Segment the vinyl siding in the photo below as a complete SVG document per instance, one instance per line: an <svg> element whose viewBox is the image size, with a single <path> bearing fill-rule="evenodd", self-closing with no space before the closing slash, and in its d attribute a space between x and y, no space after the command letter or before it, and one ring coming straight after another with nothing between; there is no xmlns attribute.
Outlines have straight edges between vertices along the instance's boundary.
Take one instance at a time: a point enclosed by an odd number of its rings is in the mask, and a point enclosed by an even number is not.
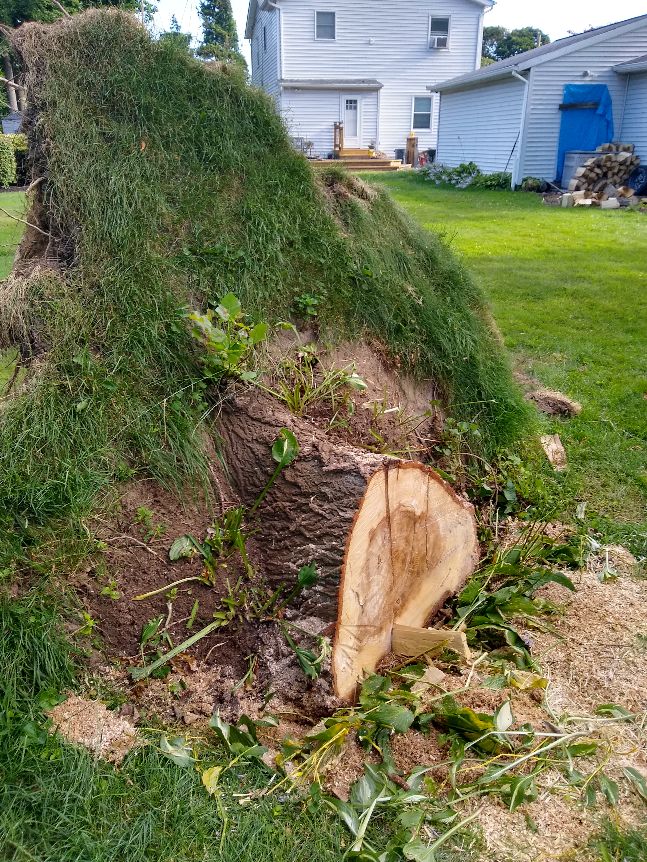
<svg viewBox="0 0 647 862"><path fill-rule="evenodd" d="M642 164L647 163L647 73L629 75L626 105L623 121L621 139L626 142L635 144L637 153L641 158Z"/></svg>
<svg viewBox="0 0 647 862"><path fill-rule="evenodd" d="M361 130L360 146L365 149L377 138L378 92L353 92L349 90L343 94L335 90L284 90L281 101L282 112L289 134L294 137L302 137L314 143L313 154L325 158L333 149L333 124L341 119L342 109L342 95L347 94L360 101L361 121Z"/></svg>
<svg viewBox="0 0 647 862"><path fill-rule="evenodd" d="M474 161L483 172L511 171L517 154L525 85L517 79L511 77L480 87L474 87L468 90L442 93L441 101L438 160L446 165L455 166L463 162Z"/></svg>
<svg viewBox="0 0 647 862"><path fill-rule="evenodd" d="M564 83L607 83L613 101L615 134L617 139L622 129L626 87L626 76L618 75L611 67L647 53L647 23L641 27L624 34L614 36L561 57L557 57L531 69L530 86L521 171L521 176L535 176L550 180L555 179L561 120L559 105L562 101ZM586 79L582 76L585 71L590 71L594 76Z"/></svg>
<svg viewBox="0 0 647 862"><path fill-rule="evenodd" d="M257 16L251 42L252 67L251 82L256 86L263 88L278 101L280 93L280 12L273 10L264 11L259 9ZM267 48L264 44L264 26L266 30Z"/></svg>
<svg viewBox="0 0 647 862"><path fill-rule="evenodd" d="M427 86L473 70L477 64L482 6L469 0L425 0L413 3L409 0L345 0L278 0L281 9L282 29L283 79L376 79L383 84L379 99L379 128L376 137L379 148L392 156L396 148L403 148L412 124L412 97L428 95ZM428 45L429 16L451 17L450 46L448 50L429 50ZM329 42L315 40L314 19L317 11L336 11L336 40ZM429 132L418 132L421 148L434 147L437 140L438 99L434 100L434 121ZM300 108L309 113L301 122L310 123L315 104L323 110L324 101L329 106L333 103L319 95L313 98L313 107L306 108L307 97L299 100ZM254 64L258 55L252 44L253 81L269 89L265 80L261 83ZM279 19L279 12L260 12L252 43L257 36L260 20L264 15ZM336 111L319 119L331 126L339 117ZM291 95L287 100L295 117L297 110Z"/></svg>

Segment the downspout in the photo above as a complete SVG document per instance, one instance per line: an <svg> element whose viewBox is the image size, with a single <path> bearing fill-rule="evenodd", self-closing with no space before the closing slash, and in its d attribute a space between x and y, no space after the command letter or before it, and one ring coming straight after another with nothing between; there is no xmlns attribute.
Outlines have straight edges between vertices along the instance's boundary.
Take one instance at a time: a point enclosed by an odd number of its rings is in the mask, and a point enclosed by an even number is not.
<svg viewBox="0 0 647 862"><path fill-rule="evenodd" d="M511 187L513 191L520 182L519 176L521 163L521 158L524 140L524 136L528 101L530 79L522 76L516 70L512 70L511 74L525 85L518 141L518 148L517 155L511 177Z"/></svg>
<svg viewBox="0 0 647 862"><path fill-rule="evenodd" d="M631 73L626 74L626 81L620 126L617 136L618 140L622 140L623 136L625 116L631 77Z"/></svg>

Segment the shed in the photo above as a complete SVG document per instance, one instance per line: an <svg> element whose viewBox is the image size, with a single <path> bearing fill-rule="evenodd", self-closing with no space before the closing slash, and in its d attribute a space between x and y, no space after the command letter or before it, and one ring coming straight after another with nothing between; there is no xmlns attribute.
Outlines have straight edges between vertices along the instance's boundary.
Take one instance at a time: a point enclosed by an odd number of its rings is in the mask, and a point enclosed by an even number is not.
<svg viewBox="0 0 647 862"><path fill-rule="evenodd" d="M438 160L450 166L473 160L483 172L510 171L513 185L518 185L524 177L531 176L550 181L561 181L565 150L589 150L612 139L635 144L638 155L647 165L647 14L556 41L428 88L440 94Z"/></svg>

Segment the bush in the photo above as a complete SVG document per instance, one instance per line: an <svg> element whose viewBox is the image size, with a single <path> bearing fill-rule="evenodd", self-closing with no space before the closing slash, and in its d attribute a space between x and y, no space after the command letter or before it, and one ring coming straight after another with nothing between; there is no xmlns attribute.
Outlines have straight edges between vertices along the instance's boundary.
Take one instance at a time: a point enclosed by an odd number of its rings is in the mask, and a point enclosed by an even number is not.
<svg viewBox="0 0 647 862"><path fill-rule="evenodd" d="M421 169L421 174L428 180L432 182L436 185L450 185L460 188L465 188L472 182L474 178L481 175L481 171L473 161L467 163L463 163L454 168L438 163L433 163Z"/></svg>
<svg viewBox="0 0 647 862"><path fill-rule="evenodd" d="M475 176L469 184L469 189L498 190L509 190L511 187L511 174L507 172L496 172L489 174L484 174L480 173Z"/></svg>
<svg viewBox="0 0 647 862"><path fill-rule="evenodd" d="M453 168L439 163L434 163L421 169L421 174L436 185L450 185L457 188L483 189L490 190L509 189L511 185L511 174L506 172L498 172L490 174L483 174L475 162L465 162Z"/></svg>
<svg viewBox="0 0 647 862"><path fill-rule="evenodd" d="M529 192L541 192L545 184L544 181L536 177L529 176L523 179L521 186L522 191Z"/></svg>
<svg viewBox="0 0 647 862"><path fill-rule="evenodd" d="M16 159L12 143L8 141L4 135L0 137L0 186L4 188L8 187L16 182Z"/></svg>
<svg viewBox="0 0 647 862"><path fill-rule="evenodd" d="M16 161L16 178L15 182L23 186L26 182L26 164L28 147L26 134L16 133L14 134L7 134L0 136L12 145Z"/></svg>

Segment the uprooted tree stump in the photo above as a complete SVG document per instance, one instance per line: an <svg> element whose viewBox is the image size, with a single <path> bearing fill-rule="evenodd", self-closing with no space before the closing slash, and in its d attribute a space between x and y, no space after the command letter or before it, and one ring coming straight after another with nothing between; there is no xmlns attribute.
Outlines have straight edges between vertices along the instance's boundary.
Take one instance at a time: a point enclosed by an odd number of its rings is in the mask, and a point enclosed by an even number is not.
<svg viewBox="0 0 647 862"><path fill-rule="evenodd" d="M420 629L448 597L459 591L478 561L478 545L473 508L432 470L420 463L372 453L333 441L314 425L291 416L277 401L254 390L240 393L223 407L218 423L225 470L236 493L249 505L265 483L269 467L269 450L281 427L290 426L300 442L300 456L286 469L259 508L255 534L263 551L263 569L269 584L282 584L304 564L315 561L322 577L307 597L300 611L335 622L336 632L333 654L333 672L336 695L345 700L352 699L363 673L373 671L391 649L393 625Z"/></svg>

